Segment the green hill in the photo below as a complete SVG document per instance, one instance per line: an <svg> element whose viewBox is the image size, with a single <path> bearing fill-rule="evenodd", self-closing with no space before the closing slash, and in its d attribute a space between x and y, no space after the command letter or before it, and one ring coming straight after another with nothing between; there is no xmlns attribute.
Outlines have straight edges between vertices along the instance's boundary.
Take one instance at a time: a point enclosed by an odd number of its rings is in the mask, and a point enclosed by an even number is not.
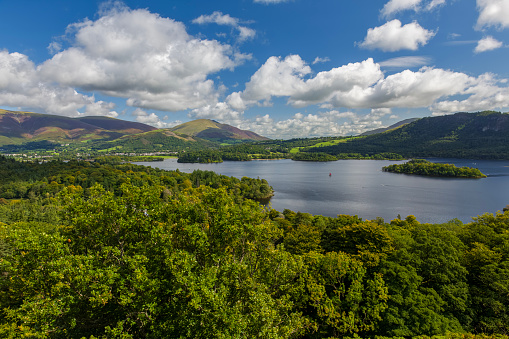
<svg viewBox="0 0 509 339"><path fill-rule="evenodd" d="M509 114L489 111L474 113L457 113L452 115L422 118L398 128L382 133L357 138L331 146L311 148L308 152L324 152L330 154L336 154L353 152L364 154L374 154L384 152L392 152L400 154L406 157L450 157L488 159L509 159Z"/></svg>
<svg viewBox="0 0 509 339"><path fill-rule="evenodd" d="M253 132L239 129L235 127L225 124L221 124L215 121L207 119L199 119L197 120L191 121L172 128L170 130L178 134L191 136L221 142L244 141L257 141L270 140L267 138L259 135Z"/></svg>
<svg viewBox="0 0 509 339"><path fill-rule="evenodd" d="M114 148L119 151L126 152L154 152L161 151L176 152L184 150L199 150L209 148L215 148L220 147L218 143L207 140L194 137L179 135L167 129L158 129L152 131L130 135L126 135L111 141L100 143L95 143L93 148L100 149L109 149Z"/></svg>
<svg viewBox="0 0 509 339"><path fill-rule="evenodd" d="M386 132L395 129L418 120L418 118L409 118L392 125L386 128L379 128L362 133L360 136L365 136Z"/></svg>

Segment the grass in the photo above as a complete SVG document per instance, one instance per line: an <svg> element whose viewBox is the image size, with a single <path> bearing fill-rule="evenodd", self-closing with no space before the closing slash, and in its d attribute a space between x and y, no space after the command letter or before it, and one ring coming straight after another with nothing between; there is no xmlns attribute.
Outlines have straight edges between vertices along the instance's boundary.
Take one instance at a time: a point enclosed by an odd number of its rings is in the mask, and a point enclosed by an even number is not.
<svg viewBox="0 0 509 339"><path fill-rule="evenodd" d="M347 138L337 139L324 142L320 142L313 145L308 146L304 147L295 147L290 150L291 155L292 154L299 153L301 148L308 148L323 147L336 145L340 143L345 143L351 140L353 140L358 138L360 137L349 137Z"/></svg>
<svg viewBox="0 0 509 339"><path fill-rule="evenodd" d="M180 134L194 135L206 129L211 128L218 128L218 126L213 122L209 120L205 119L198 119L200 120L195 120L178 126L180 127L176 129L175 128L171 129L173 131Z"/></svg>
<svg viewBox="0 0 509 339"><path fill-rule="evenodd" d="M110 147L112 148L98 150L98 152L108 152L113 151L124 148L120 145L116 145L118 146Z"/></svg>

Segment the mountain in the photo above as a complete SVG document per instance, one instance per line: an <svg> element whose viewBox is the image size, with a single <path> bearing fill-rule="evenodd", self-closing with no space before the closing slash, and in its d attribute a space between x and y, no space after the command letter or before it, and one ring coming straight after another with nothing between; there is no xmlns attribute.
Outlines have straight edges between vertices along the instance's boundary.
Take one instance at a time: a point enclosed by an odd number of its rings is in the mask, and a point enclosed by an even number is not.
<svg viewBox="0 0 509 339"><path fill-rule="evenodd" d="M259 135L253 132L239 129L235 127L226 124L222 124L212 120L206 119L200 119L192 121L177 126L170 129L171 131L181 135L185 135L210 140L218 141L222 142L227 141L233 141L237 140L244 141L250 140L255 141L271 140L270 139Z"/></svg>
<svg viewBox="0 0 509 339"><path fill-rule="evenodd" d="M36 141L69 142L103 139L114 139L127 134L133 134L155 130L156 128L140 123L105 117L88 117L72 118L61 116L28 112L20 112L16 111L0 110L0 145L19 144Z"/></svg>
<svg viewBox="0 0 509 339"><path fill-rule="evenodd" d="M140 123L99 116L90 116L75 118L37 113L0 110L0 145L7 149L30 146L28 149L36 149L42 146L46 147L52 143L65 144L71 143L96 150L107 149L117 149L126 152L133 152L196 150L219 147L221 143L234 143L246 141L270 140L250 131L245 131L229 125L219 123L213 120L201 119L182 124L170 129L157 129L151 126ZM87 141L86 145L80 142Z"/></svg>
<svg viewBox="0 0 509 339"><path fill-rule="evenodd" d="M108 149L115 148L119 151L126 152L155 152L160 151L177 152L183 150L198 150L210 148L215 148L219 146L217 142L207 140L189 136L176 134L168 129L157 129L152 131L130 135L126 135L114 140L101 143L96 143L96 148L101 149Z"/></svg>
<svg viewBox="0 0 509 339"><path fill-rule="evenodd" d="M386 132L400 127L413 122L419 119L420 118L410 118L396 123L386 128L379 128L362 133L360 136L364 136L376 134Z"/></svg>
<svg viewBox="0 0 509 339"><path fill-rule="evenodd" d="M474 113L458 113L451 115L422 118L398 128L381 133L357 138L331 146L311 148L311 152L323 152L331 154L348 153L375 154L385 152L392 152L400 154L406 157L445 157L491 159L509 159L509 114L489 111Z"/></svg>

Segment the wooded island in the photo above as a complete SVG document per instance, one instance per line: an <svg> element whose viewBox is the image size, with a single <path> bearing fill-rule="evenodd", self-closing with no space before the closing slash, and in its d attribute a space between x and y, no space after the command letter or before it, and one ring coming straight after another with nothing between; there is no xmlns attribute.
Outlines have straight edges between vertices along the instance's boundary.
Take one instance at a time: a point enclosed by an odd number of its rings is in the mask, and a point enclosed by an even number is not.
<svg viewBox="0 0 509 339"><path fill-rule="evenodd" d="M463 167L458 167L452 164L443 164L435 163L422 159L414 159L402 164L395 164L383 167L382 171L388 172L408 174L425 176L442 177L471 178L483 178L487 177L477 168Z"/></svg>

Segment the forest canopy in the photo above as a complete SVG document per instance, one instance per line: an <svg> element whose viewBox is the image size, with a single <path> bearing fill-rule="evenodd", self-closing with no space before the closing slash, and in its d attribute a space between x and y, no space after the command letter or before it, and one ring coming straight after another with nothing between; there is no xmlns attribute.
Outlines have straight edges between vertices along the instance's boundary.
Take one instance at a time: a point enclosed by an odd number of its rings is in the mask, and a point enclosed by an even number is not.
<svg viewBox="0 0 509 339"><path fill-rule="evenodd" d="M397 173L418 175L425 176L446 177L469 178L483 178L487 177L477 168L463 167L458 167L452 164L447 164L433 163L424 159L414 159L402 164L393 164L382 168L383 171Z"/></svg>
<svg viewBox="0 0 509 339"><path fill-rule="evenodd" d="M263 179L231 178L204 171L189 174L152 169L135 165L80 162L23 163L0 157L0 271L0 338L321 338L371 338L446 335L450 338L507 338L509 331L509 212L478 216L465 225L456 219L444 224L421 224L412 216L387 222L382 219L364 220L356 216L340 215L333 218L287 210L276 211L253 200L273 192Z"/></svg>

